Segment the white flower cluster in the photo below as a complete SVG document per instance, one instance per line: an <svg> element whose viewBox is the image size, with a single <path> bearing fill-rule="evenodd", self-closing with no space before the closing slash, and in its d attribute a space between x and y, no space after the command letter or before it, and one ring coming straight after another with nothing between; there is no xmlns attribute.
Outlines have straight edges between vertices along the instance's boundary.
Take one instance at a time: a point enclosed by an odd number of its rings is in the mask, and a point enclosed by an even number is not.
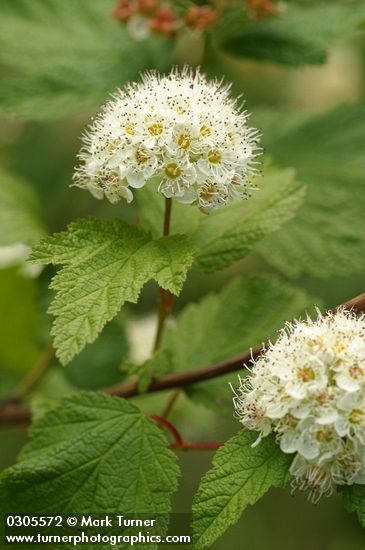
<svg viewBox="0 0 365 550"><path fill-rule="evenodd" d="M309 491L309 498L315 502L324 494L330 494L334 486L365 482L365 315L358 316L345 310L339 310L335 313L329 313L313 321L309 318L305 321L287 325L278 338L255 362L250 375L240 380L240 388L235 392L234 403L238 417L246 428L260 432L257 443L273 431L283 453L296 453L290 470L294 478L293 487Z"/></svg>
<svg viewBox="0 0 365 550"><path fill-rule="evenodd" d="M255 157L259 154L257 130L247 125L248 116L229 95L229 88L216 81L208 81L200 72L193 73L187 68L180 73L174 70L167 76L150 73L145 74L140 83L129 84L125 90L119 90L110 102L106 104L83 138L83 146L79 154L80 164L74 175L74 185L88 189L97 199L105 196L112 204L123 198L129 202L133 199L132 188L140 188L153 179L158 182L158 190L167 198L173 197L180 202L196 204L204 210L209 211L237 198L247 198L251 185L248 178L255 173Z"/></svg>

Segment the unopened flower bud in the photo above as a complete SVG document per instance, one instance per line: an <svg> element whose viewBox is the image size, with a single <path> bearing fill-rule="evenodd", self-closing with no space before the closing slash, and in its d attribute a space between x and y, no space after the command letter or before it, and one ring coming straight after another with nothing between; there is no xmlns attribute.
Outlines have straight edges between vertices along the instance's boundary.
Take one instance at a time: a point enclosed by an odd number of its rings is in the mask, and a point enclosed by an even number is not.
<svg viewBox="0 0 365 550"><path fill-rule="evenodd" d="M214 25L218 20L220 15L218 11L213 9L208 6L194 6L189 8L185 16L185 21L187 25L193 28L201 29L205 29Z"/></svg>

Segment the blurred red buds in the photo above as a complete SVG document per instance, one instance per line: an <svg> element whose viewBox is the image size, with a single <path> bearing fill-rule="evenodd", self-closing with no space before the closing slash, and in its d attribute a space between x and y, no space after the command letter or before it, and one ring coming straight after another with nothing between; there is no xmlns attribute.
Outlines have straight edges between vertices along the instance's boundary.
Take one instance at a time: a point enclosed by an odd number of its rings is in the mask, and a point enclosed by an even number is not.
<svg viewBox="0 0 365 550"><path fill-rule="evenodd" d="M278 14L278 8L272 0L246 0L247 7L247 11L250 17L254 19L260 19L273 16Z"/></svg>
<svg viewBox="0 0 365 550"><path fill-rule="evenodd" d="M141 14L150 15L155 13L159 6L158 5L158 0L137 0L138 8L138 12Z"/></svg>
<svg viewBox="0 0 365 550"><path fill-rule="evenodd" d="M278 9L273 0L206 0L205 5L194 5L190 1L188 5L176 3L172 0L119 0L114 13L115 18L124 23L128 23L133 35L141 37L139 31L143 30L143 38L151 32L170 38L175 36L180 28L187 27L204 31L217 24L223 11L235 5L239 5L253 19L261 19L279 14Z"/></svg>
<svg viewBox="0 0 365 550"><path fill-rule="evenodd" d="M185 16L185 22L187 26L194 28L201 29L205 29L210 26L213 26L218 20L220 15L218 11L207 6L191 6L188 10Z"/></svg>
<svg viewBox="0 0 365 550"><path fill-rule="evenodd" d="M149 28L154 32L163 35L167 37L171 37L175 36L179 26L178 18L173 10L169 8L160 8L155 14L149 21Z"/></svg>
<svg viewBox="0 0 365 550"><path fill-rule="evenodd" d="M118 4L114 12L113 13L114 17L123 22L127 21L130 17L136 13L136 9L135 8L136 2L134 2L130 0L119 0Z"/></svg>

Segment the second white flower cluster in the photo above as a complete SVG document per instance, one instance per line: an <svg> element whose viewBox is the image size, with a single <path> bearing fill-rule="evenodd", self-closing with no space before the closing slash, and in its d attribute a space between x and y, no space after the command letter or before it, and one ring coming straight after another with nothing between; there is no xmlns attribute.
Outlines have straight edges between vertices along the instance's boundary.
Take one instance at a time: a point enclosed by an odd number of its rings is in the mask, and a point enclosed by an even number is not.
<svg viewBox="0 0 365 550"><path fill-rule="evenodd" d="M230 200L247 198L250 185L250 176L255 173L255 158L259 152L257 130L247 125L248 116L229 95L229 88L215 81L208 82L203 75L185 70L180 73L173 71L168 75L146 74L140 83L128 85L124 91L120 90L96 119L83 140L84 144L79 156L81 162L73 179L76 185L87 189L98 198L105 196L112 204L123 198L129 202L133 199L132 189L141 188L149 181L156 180L159 191L167 198L173 197L180 202L196 204L205 211L227 204Z"/></svg>
<svg viewBox="0 0 365 550"><path fill-rule="evenodd" d="M247 428L260 432L258 442L271 432L275 433L283 453L296 453L291 468L295 486L309 491L311 499L315 501L323 494L330 494L334 485L365 483L365 315L357 316L343 310L324 316L319 315L317 321L296 322L281 333L277 342L269 346L268 350L256 362L250 376L242 379L234 401L237 413L241 421Z"/></svg>

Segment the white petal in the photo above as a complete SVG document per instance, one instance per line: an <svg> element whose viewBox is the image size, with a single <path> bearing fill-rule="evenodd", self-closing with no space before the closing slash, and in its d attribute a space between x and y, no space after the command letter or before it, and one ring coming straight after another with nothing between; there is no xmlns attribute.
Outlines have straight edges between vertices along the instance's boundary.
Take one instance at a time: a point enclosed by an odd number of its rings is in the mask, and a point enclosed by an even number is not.
<svg viewBox="0 0 365 550"><path fill-rule="evenodd" d="M88 188L91 194L96 198L100 200L103 198L104 194L103 190L101 188L90 182L89 184L88 182Z"/></svg>
<svg viewBox="0 0 365 550"><path fill-rule="evenodd" d="M127 202L128 204L132 202L133 200L133 194L131 190L128 187L124 186L122 186L119 192L120 196L124 198Z"/></svg>
<svg viewBox="0 0 365 550"><path fill-rule="evenodd" d="M298 447L298 451L302 456L308 460L311 460L317 457L319 453L319 445L317 441L316 442L312 436L312 438L302 437L299 442Z"/></svg>
<svg viewBox="0 0 365 550"><path fill-rule="evenodd" d="M320 425L328 425L333 423L337 420L338 416L337 410L333 409L321 409L319 412L319 416L317 417L316 422Z"/></svg>
<svg viewBox="0 0 365 550"><path fill-rule="evenodd" d="M337 386L346 391L350 392L354 392L360 389L361 386L360 381L350 377L349 375L341 374L336 377L336 380Z"/></svg>
<svg viewBox="0 0 365 550"><path fill-rule="evenodd" d="M296 434L292 432L288 432L283 434L280 440L280 447L283 452L289 454L296 452L298 449L298 445L299 441L298 434Z"/></svg>
<svg viewBox="0 0 365 550"><path fill-rule="evenodd" d="M130 172L126 174L126 178L128 182L129 185L134 188L141 188L144 186L145 182L144 174L141 172L137 172L133 171L135 172Z"/></svg>
<svg viewBox="0 0 365 550"><path fill-rule="evenodd" d="M290 404L286 401L278 401L280 402L275 402L269 405L266 412L268 417L274 419L279 419L285 416L287 413L289 409Z"/></svg>
<svg viewBox="0 0 365 550"><path fill-rule="evenodd" d="M338 418L335 423L335 429L337 433L340 437L344 437L348 432L349 426L347 420L342 417L340 418Z"/></svg>

